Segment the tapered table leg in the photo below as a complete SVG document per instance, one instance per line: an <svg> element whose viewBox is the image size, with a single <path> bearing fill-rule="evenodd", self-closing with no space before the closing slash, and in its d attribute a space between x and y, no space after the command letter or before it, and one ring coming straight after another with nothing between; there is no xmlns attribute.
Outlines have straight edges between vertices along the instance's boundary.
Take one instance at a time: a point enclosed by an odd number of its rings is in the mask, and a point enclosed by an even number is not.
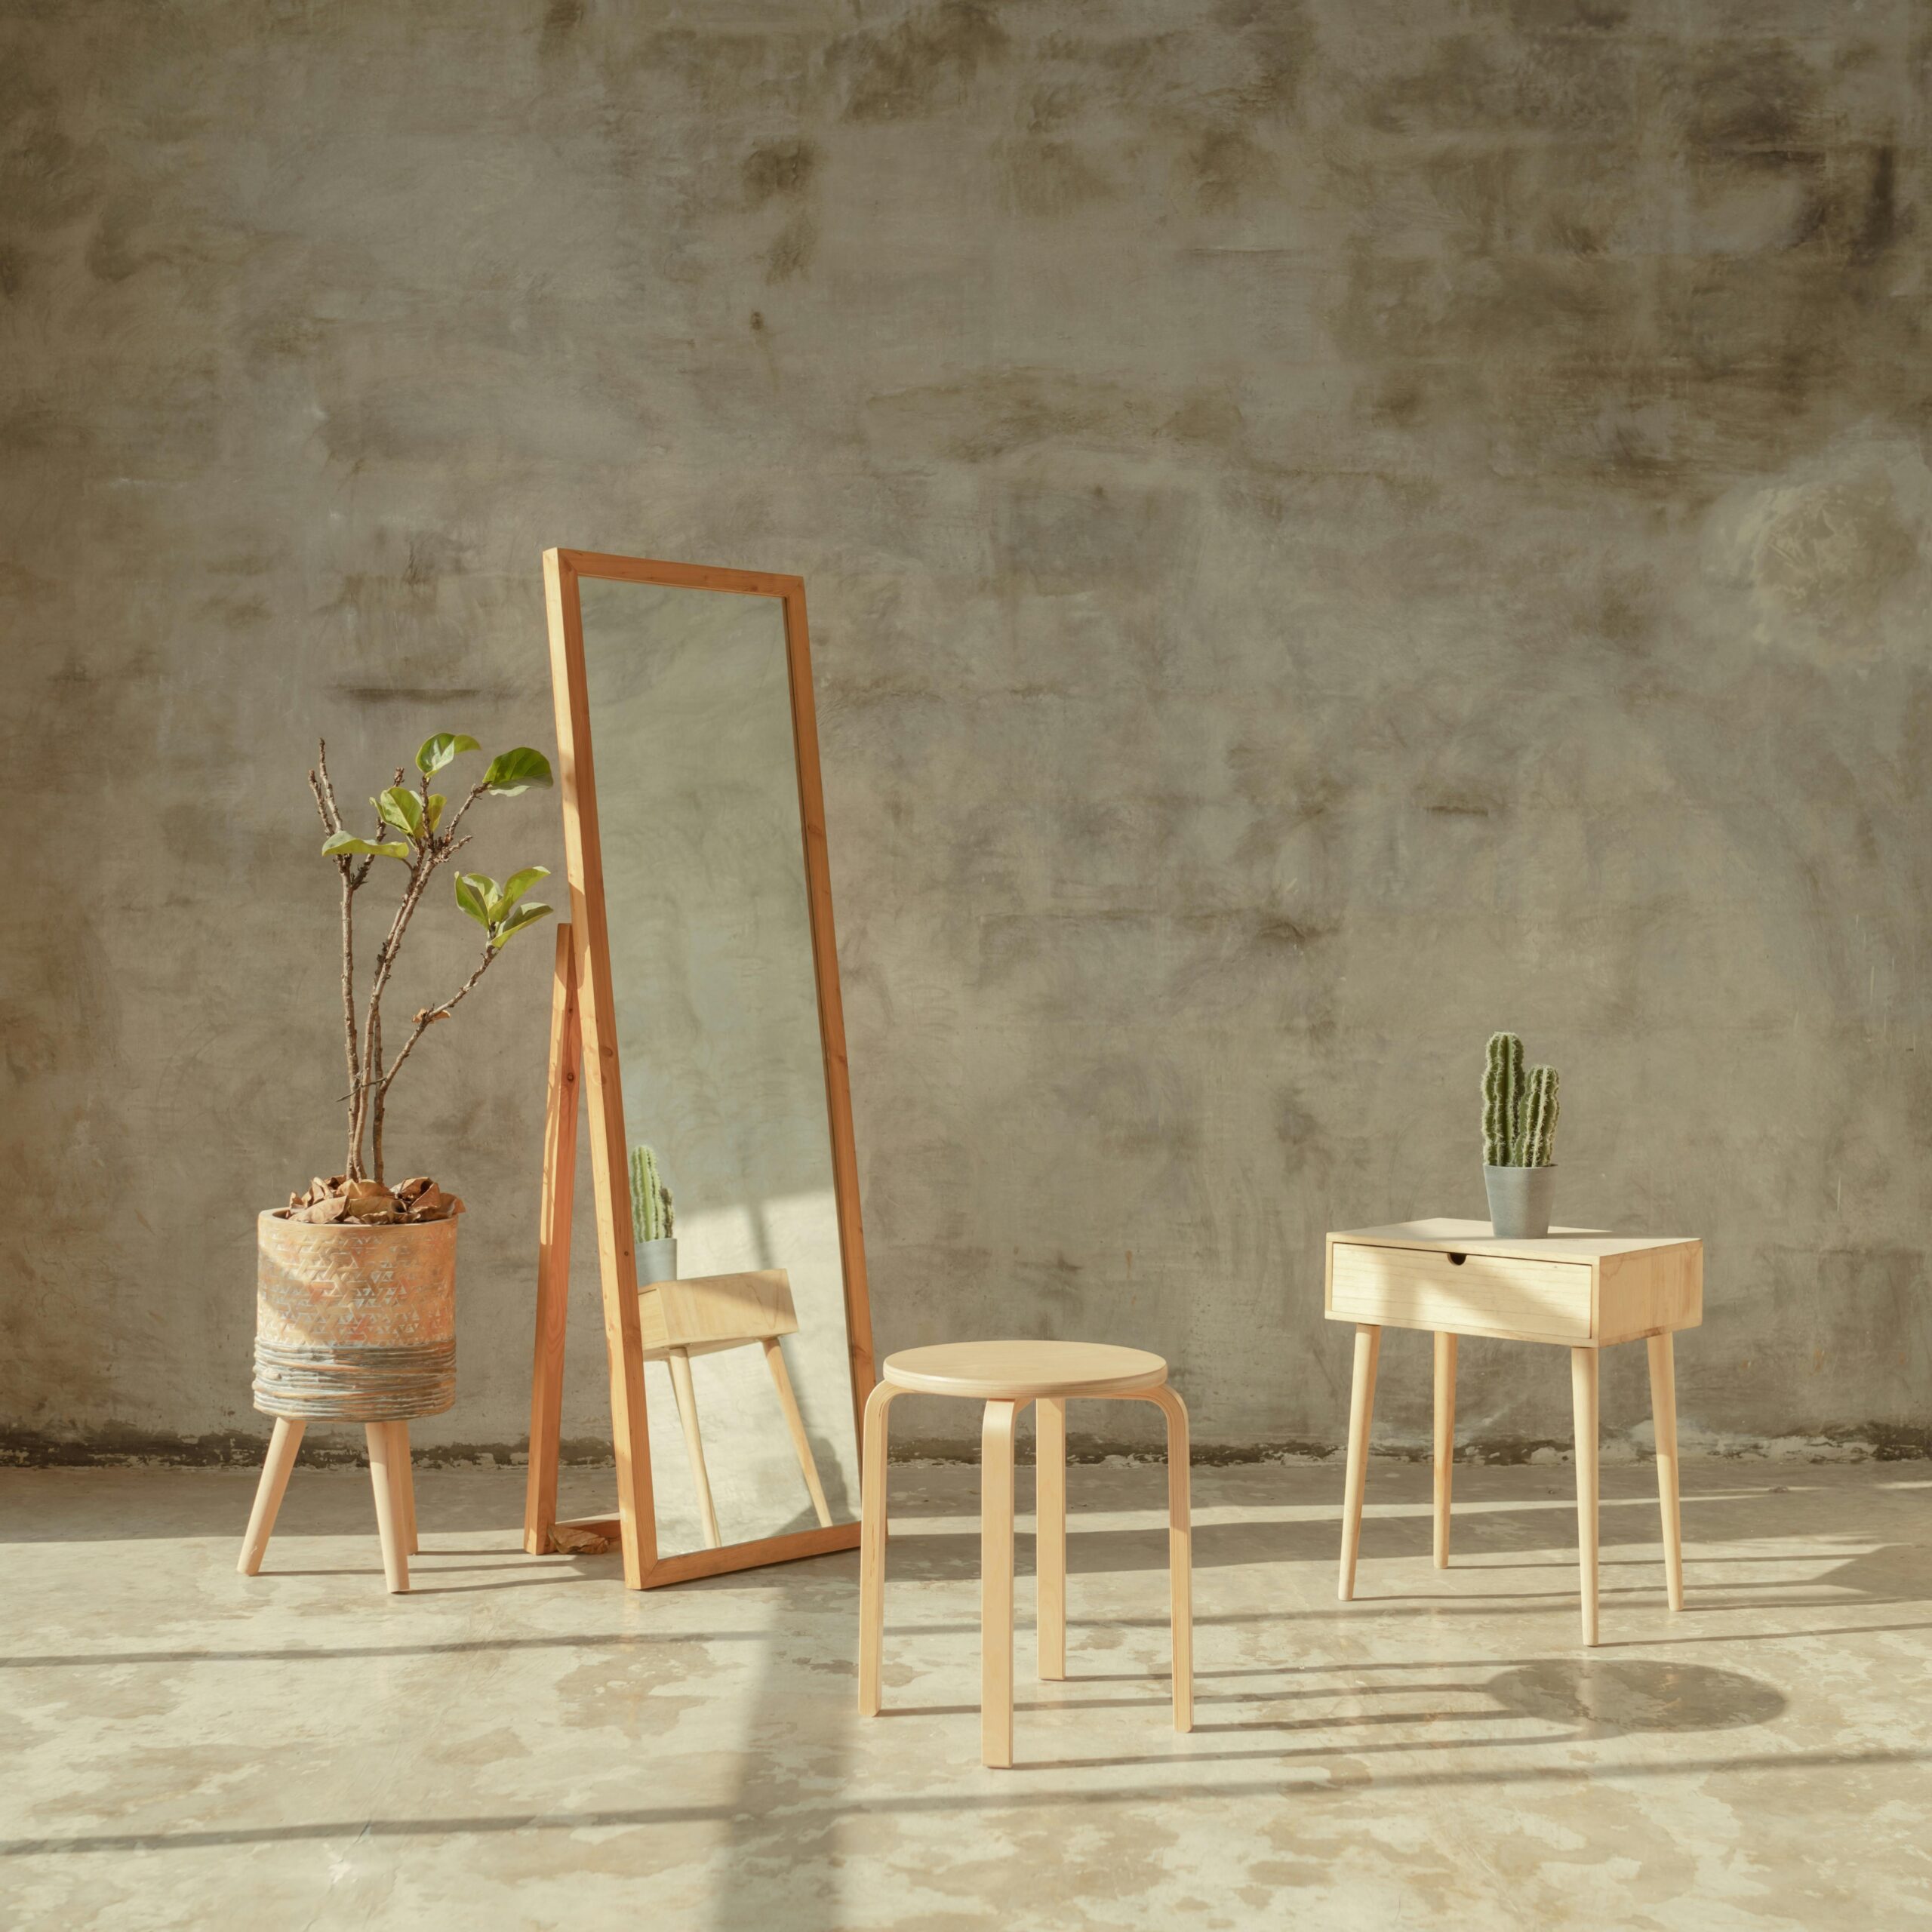
<svg viewBox="0 0 1932 1932"><path fill-rule="evenodd" d="M1456 1394L1455 1385L1457 1338L1454 1333L1436 1332L1434 1339L1434 1505L1433 1551L1435 1567L1442 1570L1449 1567L1451 1499Z"/></svg>
<svg viewBox="0 0 1932 1932"><path fill-rule="evenodd" d="M788 1432L820 1526L830 1527L832 1520L803 1420L787 1371L780 1340L774 1336L762 1338L763 1352L786 1423Z"/></svg>
<svg viewBox="0 0 1932 1932"><path fill-rule="evenodd" d="M983 1761L989 1767L1010 1767L1013 1761L1013 1715L1014 1428L1020 1404L1014 1401L992 1401L986 1404L982 1436L982 1706Z"/></svg>
<svg viewBox="0 0 1932 1932"><path fill-rule="evenodd" d="M708 1548L721 1547L721 1538L709 1484L697 1414L690 1358L686 1350L675 1347L668 1350L666 1357L697 1499L703 1534Z"/></svg>
<svg viewBox="0 0 1932 1932"><path fill-rule="evenodd" d="M1352 1599L1359 1544L1366 1467L1381 1331L1378 1325L1358 1324L1356 1329L1347 1451L1342 1548L1337 1596L1344 1601Z"/></svg>
<svg viewBox="0 0 1932 1932"><path fill-rule="evenodd" d="M1648 1355L1668 1599L1671 1611L1682 1611L1684 1598L1677 1424L1672 1336L1668 1332L1648 1337Z"/></svg>
<svg viewBox="0 0 1932 1932"><path fill-rule="evenodd" d="M1583 1643L1587 1646L1597 1644L1598 1626L1598 1445L1599 1429L1598 1351L1580 1347L1571 1350Z"/></svg>
<svg viewBox="0 0 1932 1932"><path fill-rule="evenodd" d="M1066 1677L1066 1404L1063 1399L1041 1398L1035 1404L1036 1480L1035 1484L1038 1671L1042 1680L1059 1680Z"/></svg>
<svg viewBox="0 0 1932 1932"><path fill-rule="evenodd" d="M257 1575L306 1426L303 1420L278 1417L275 1420L237 1567L240 1574Z"/></svg>

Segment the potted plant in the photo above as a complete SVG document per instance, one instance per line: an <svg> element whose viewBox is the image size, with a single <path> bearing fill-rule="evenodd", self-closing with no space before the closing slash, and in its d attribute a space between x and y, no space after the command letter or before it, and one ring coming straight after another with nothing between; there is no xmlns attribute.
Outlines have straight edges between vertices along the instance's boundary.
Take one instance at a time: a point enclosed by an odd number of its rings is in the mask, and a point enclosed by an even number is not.
<svg viewBox="0 0 1932 1932"><path fill-rule="evenodd" d="M1558 1071L1548 1065L1525 1068L1523 1043L1515 1034L1499 1032L1489 1038L1482 1091L1486 1186L1494 1235L1510 1239L1540 1238L1547 1235L1551 1217L1555 1174L1553 1146L1559 1110Z"/></svg>
<svg viewBox="0 0 1932 1932"><path fill-rule="evenodd" d="M641 1288L657 1281L676 1279L676 1243L674 1235L675 1221L672 1192L660 1176L654 1149L641 1143L632 1149L629 1171L638 1281Z"/></svg>
<svg viewBox="0 0 1932 1932"><path fill-rule="evenodd" d="M385 1116L392 1084L426 1034L469 995L512 937L551 911L547 904L519 903L548 869L526 866L500 884L484 874L457 870L453 894L458 907L483 928L482 954L466 979L441 1003L417 1010L394 1051L385 1047L383 1003L403 942L436 872L454 862L471 840L464 823L475 802L553 783L547 758L524 746L497 756L454 806L431 783L457 758L481 749L472 737L440 731L419 748L413 783L398 768L392 784L371 801L375 820L366 837L351 830L337 802L321 746L309 781L326 835L321 851L337 868L340 891L342 1010L348 1083L343 1171L291 1195L287 1205L260 1215L255 1407L280 1419L386 1422L439 1413L454 1401L455 1220L463 1203L424 1174L391 1184L386 1171ZM379 944L358 1004L355 946L355 902L380 863L401 867L401 894Z"/></svg>

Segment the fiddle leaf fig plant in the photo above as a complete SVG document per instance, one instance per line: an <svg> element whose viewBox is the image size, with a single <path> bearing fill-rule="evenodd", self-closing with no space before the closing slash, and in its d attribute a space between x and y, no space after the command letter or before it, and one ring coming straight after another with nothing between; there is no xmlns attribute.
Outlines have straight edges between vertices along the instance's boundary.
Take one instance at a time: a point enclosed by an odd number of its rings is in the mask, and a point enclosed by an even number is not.
<svg viewBox="0 0 1932 1932"><path fill-rule="evenodd" d="M456 874L457 906L484 928L482 955L468 977L445 1001L417 1011L399 1050L385 1058L383 1004L405 936L434 874L469 843L470 834L459 830L473 804L484 795L510 796L554 782L548 758L527 746L498 754L451 811L449 795L430 789L430 780L481 744L467 734L439 731L425 740L416 753L417 781L398 767L392 784L370 801L377 821L367 837L348 829L327 768L325 743L308 778L325 835L321 853L337 864L340 887L343 1011L349 1091L345 1171L291 1197L288 1214L306 1221L377 1223L441 1218L460 1211L462 1203L420 1176L390 1189L384 1180L384 1116L390 1086L425 1033L467 997L512 936L551 913L549 905L519 901L549 871L536 865L515 872L501 885L485 874ZM359 999L355 980L355 897L368 881L377 857L403 866L401 897L377 949L367 986Z"/></svg>

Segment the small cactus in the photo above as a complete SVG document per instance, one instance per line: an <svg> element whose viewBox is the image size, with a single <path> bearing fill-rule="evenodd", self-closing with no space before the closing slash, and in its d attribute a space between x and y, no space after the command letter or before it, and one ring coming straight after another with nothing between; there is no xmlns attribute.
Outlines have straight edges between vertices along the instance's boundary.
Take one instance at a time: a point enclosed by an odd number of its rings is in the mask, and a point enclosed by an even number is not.
<svg viewBox="0 0 1932 1932"><path fill-rule="evenodd" d="M1512 1158L1524 1088L1524 1048L1520 1037L1511 1033L1494 1033L1487 1043L1485 1072L1483 1082L1484 1155L1486 1164L1499 1167L1514 1164Z"/></svg>
<svg viewBox="0 0 1932 1932"><path fill-rule="evenodd" d="M1559 1112L1558 1072L1552 1067L1543 1064L1529 1069L1518 1137L1512 1164L1531 1168L1553 1165L1553 1142Z"/></svg>
<svg viewBox="0 0 1932 1932"><path fill-rule="evenodd" d="M630 1186L635 1240L638 1244L672 1238L675 1223L672 1193L660 1177L654 1149L646 1143L633 1147L630 1159Z"/></svg>
<svg viewBox="0 0 1932 1932"><path fill-rule="evenodd" d="M1485 1164L1490 1166L1542 1167L1554 1164L1554 1137L1558 1117L1558 1074L1552 1066L1539 1066L1524 1069L1522 1041L1515 1034L1498 1032L1488 1041L1483 1086L1483 1122Z"/></svg>

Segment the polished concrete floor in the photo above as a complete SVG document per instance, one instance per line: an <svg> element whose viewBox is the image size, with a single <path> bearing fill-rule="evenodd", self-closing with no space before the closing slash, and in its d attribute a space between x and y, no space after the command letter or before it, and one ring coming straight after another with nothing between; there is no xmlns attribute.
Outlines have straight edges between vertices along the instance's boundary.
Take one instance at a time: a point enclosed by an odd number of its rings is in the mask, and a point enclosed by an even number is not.
<svg viewBox="0 0 1932 1932"><path fill-rule="evenodd" d="M1038 1684L1021 1629L1016 1769L988 1772L978 1761L976 1475L969 1468L896 1469L884 1717L854 1715L856 1558L847 1555L638 1596L622 1589L614 1557L527 1560L518 1548L518 1472L422 1472L417 1592L385 1595L364 1476L299 1470L261 1577L233 1571L251 1484L238 1472L0 1472L0 1925L42 1928L574 1928L1100 1927L1894 1928L1932 1922L1932 1467L1687 1465L1687 1611L1667 1614L1648 1468L1604 1471L1603 1638L1593 1653L1577 1648L1571 1473L1564 1466L1460 1470L1456 1566L1432 1567L1425 1468L1377 1465L1357 1601L1334 1600L1337 1469L1281 1466L1197 1470L1198 1728L1171 1731L1158 1466L1075 1469L1069 1682ZM566 1506L593 1507L609 1477L580 1472Z"/></svg>

